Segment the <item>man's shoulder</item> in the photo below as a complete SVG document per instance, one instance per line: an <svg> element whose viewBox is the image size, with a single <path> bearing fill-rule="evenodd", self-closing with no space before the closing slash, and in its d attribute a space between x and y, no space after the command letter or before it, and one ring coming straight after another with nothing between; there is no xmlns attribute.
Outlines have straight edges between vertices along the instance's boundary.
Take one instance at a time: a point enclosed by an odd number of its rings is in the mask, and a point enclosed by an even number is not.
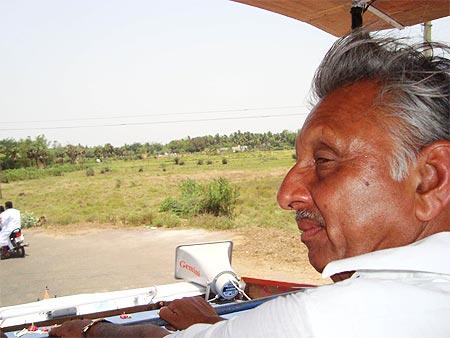
<svg viewBox="0 0 450 338"><path fill-rule="evenodd" d="M375 311L394 312L408 307L413 303L420 306L419 311L436 309L437 304L444 302L448 304L447 309L450 315L450 276L432 273L381 271L367 271L357 273L350 279L330 285L323 286L307 291L303 299L307 302L311 309L316 309L318 315L326 309L335 309L338 316L350 314L358 316L359 312Z"/></svg>

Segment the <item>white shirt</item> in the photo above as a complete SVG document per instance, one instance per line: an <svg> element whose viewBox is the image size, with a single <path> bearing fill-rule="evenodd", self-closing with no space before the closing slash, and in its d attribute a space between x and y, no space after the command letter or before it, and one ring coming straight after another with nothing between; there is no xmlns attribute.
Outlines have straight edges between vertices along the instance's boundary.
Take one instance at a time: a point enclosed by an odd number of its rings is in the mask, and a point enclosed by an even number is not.
<svg viewBox="0 0 450 338"><path fill-rule="evenodd" d="M214 325L204 324L196 324L186 330L169 335L168 337L215 337L280 337L337 338L341 337L388 338L410 338L419 337L446 338L450 337L450 232L441 232L407 246L378 251L329 263L322 274L324 278L340 272L357 270L350 279L330 285L322 286L292 295L280 297L261 305L255 309Z"/></svg>
<svg viewBox="0 0 450 338"><path fill-rule="evenodd" d="M21 228L21 219L19 210L13 208L9 208L0 214L0 246L9 246L10 244L9 236L11 232L17 228Z"/></svg>

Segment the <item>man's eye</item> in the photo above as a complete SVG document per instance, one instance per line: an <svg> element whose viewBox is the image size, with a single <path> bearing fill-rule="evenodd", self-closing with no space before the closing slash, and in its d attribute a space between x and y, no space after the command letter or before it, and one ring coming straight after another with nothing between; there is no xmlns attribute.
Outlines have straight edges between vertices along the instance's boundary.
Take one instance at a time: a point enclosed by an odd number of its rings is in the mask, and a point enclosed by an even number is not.
<svg viewBox="0 0 450 338"><path fill-rule="evenodd" d="M332 159L322 157L318 157L320 158L315 159L315 163L321 165L319 164L324 164L332 161Z"/></svg>

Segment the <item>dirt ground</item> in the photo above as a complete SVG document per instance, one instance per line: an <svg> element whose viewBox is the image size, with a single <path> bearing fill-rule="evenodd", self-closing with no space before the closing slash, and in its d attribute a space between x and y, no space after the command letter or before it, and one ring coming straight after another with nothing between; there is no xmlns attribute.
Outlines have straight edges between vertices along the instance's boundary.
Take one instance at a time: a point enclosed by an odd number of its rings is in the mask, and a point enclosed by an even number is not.
<svg viewBox="0 0 450 338"><path fill-rule="evenodd" d="M51 297L75 294L118 290L143 287L174 282L174 271L175 247L180 244L222 240L233 240L234 246L232 267L239 275L286 281L316 284L327 284L330 280L322 280L320 276L308 263L307 251L297 236L285 231L279 230L254 228L236 231L214 232L197 229L183 229L179 230L142 228L124 229L101 226L95 227L79 225L53 229L24 229L25 240L30 244L26 257L0 261L0 307L35 301L42 298L46 287Z"/></svg>

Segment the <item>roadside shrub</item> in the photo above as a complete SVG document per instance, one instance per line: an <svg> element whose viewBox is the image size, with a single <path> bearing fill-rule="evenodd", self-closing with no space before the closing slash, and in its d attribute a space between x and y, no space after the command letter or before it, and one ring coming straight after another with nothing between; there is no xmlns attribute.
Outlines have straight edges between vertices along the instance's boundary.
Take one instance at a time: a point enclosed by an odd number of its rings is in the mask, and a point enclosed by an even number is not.
<svg viewBox="0 0 450 338"><path fill-rule="evenodd" d="M207 160L207 165L212 165L213 161L212 163L212 160Z"/></svg>
<svg viewBox="0 0 450 338"><path fill-rule="evenodd" d="M228 163L228 162L226 158L222 158L222 164L224 164L224 165Z"/></svg>
<svg viewBox="0 0 450 338"><path fill-rule="evenodd" d="M201 159L200 159L198 160L197 161L197 165L203 165L204 163L205 162Z"/></svg>
<svg viewBox="0 0 450 338"><path fill-rule="evenodd" d="M209 184L206 188L202 205L202 211L205 213L212 214L215 216L232 216L234 211L235 206L239 195L237 187L232 186L228 180L224 178L218 178Z"/></svg>
<svg viewBox="0 0 450 338"><path fill-rule="evenodd" d="M180 160L180 158L179 157L175 157L174 160L174 162L177 166L179 164Z"/></svg>
<svg viewBox="0 0 450 338"><path fill-rule="evenodd" d="M139 172L143 172L144 171L143 167L140 167L138 171Z"/></svg>
<svg viewBox="0 0 450 338"><path fill-rule="evenodd" d="M223 216L232 217L239 193L237 187L231 185L227 179L223 178L219 178L207 184L202 185L193 180L189 179L184 181L180 184L180 197L177 199L170 197L166 198L160 205L160 212L170 212L180 216L191 216L203 214L210 214L216 216Z"/></svg>
<svg viewBox="0 0 450 338"><path fill-rule="evenodd" d="M297 160L297 156L294 152L294 154L292 154L292 159Z"/></svg>
<svg viewBox="0 0 450 338"><path fill-rule="evenodd" d="M162 212L166 212L168 211L179 215L182 214L182 205L178 201L171 197L168 197L164 199L160 205L160 211Z"/></svg>
<svg viewBox="0 0 450 338"><path fill-rule="evenodd" d="M182 166L183 165L185 164L184 160L180 159L182 160L179 160L178 165Z"/></svg>
<svg viewBox="0 0 450 338"><path fill-rule="evenodd" d="M24 228L28 228L36 226L38 223L38 218L32 213L26 212L22 212L21 215L21 227Z"/></svg>
<svg viewBox="0 0 450 338"><path fill-rule="evenodd" d="M93 168L90 167L86 169L86 176L94 176L95 174L95 172Z"/></svg>

